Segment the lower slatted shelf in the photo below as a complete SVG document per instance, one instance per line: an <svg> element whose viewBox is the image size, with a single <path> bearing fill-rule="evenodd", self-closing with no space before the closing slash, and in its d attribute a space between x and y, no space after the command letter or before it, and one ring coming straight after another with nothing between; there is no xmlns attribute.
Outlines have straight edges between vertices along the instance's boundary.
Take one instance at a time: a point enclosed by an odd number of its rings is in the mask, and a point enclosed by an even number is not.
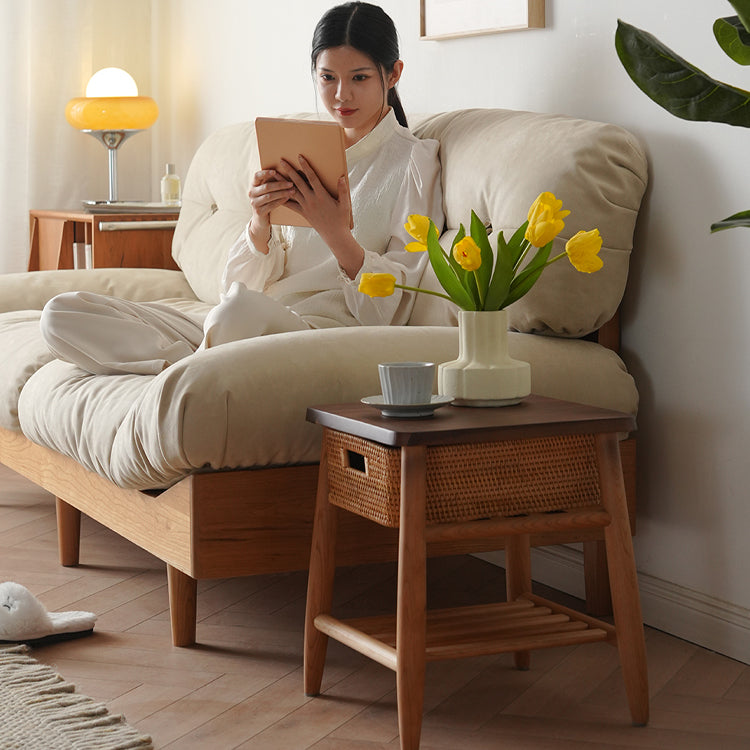
<svg viewBox="0 0 750 750"><path fill-rule="evenodd" d="M601 641L615 641L615 629L608 624L535 596L529 594L509 602L427 611L426 656L428 660L448 659L580 644ZM395 615L355 618L342 621L328 615L320 615L315 622L317 628L331 637L372 656L385 665L395 669L396 623Z"/></svg>

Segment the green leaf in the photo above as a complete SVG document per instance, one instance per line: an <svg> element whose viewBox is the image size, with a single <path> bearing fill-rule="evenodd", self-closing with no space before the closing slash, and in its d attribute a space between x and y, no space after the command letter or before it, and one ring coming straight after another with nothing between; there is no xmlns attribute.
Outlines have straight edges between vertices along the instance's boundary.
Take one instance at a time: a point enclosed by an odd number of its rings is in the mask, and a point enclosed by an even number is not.
<svg viewBox="0 0 750 750"><path fill-rule="evenodd" d="M716 20L713 26L714 35L722 50L733 60L741 65L750 65L750 33L748 33L737 15L732 17L720 18Z"/></svg>
<svg viewBox="0 0 750 750"><path fill-rule="evenodd" d="M711 225L711 233L731 228L746 227L750 227L750 210L746 210L735 214Z"/></svg>
<svg viewBox="0 0 750 750"><path fill-rule="evenodd" d="M431 221L428 232L427 241L427 250L431 264L438 280L445 291L458 306L465 310L473 311L477 309L473 297L464 287L454 271L439 242L437 229Z"/></svg>
<svg viewBox="0 0 750 750"><path fill-rule="evenodd" d="M479 300L486 299L488 289L493 270L493 254L487 233L487 228L472 209L471 214L470 233L472 238L480 249L481 257L481 264L474 274L476 281L480 293Z"/></svg>
<svg viewBox="0 0 750 750"><path fill-rule="evenodd" d="M654 101L675 116L690 120L719 122L744 127L750 127L750 92L716 81L677 55L652 35L619 20L615 41L618 56L629 75L639 88Z"/></svg>
<svg viewBox="0 0 750 750"><path fill-rule="evenodd" d="M548 244L538 250L531 262L527 265L523 272L518 275L511 285L505 304L509 305L521 298L532 288L543 272L551 250L553 242L549 242Z"/></svg>
<svg viewBox="0 0 750 750"><path fill-rule="evenodd" d="M750 33L750 0L729 0L730 3L736 11L740 21L746 30Z"/></svg>
<svg viewBox="0 0 750 750"><path fill-rule="evenodd" d="M498 310L503 308L513 279L515 264L513 260L512 252L505 240L501 230L497 237L497 250L494 270L485 301L484 310Z"/></svg>

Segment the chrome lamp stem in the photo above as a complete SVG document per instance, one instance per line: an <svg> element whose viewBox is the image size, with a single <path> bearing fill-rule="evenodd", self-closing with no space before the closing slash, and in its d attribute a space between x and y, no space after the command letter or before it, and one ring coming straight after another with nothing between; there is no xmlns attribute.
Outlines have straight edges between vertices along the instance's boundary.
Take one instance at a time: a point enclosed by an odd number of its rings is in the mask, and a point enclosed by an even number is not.
<svg viewBox="0 0 750 750"><path fill-rule="evenodd" d="M129 130L85 130L81 131L93 136L103 144L108 150L109 172L109 202L118 202L117 169L117 151L124 141L133 135L142 131L139 129L131 129Z"/></svg>

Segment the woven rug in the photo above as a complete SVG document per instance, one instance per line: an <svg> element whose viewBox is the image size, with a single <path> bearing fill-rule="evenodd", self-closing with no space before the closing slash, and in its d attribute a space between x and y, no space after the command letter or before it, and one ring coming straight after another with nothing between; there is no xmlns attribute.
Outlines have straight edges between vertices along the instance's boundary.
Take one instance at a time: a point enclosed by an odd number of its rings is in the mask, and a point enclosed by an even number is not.
<svg viewBox="0 0 750 750"><path fill-rule="evenodd" d="M28 655L29 649L26 645L0 648L0 749L5 750L125 750L154 748L151 739L126 723L123 717L110 714L104 705L75 692L74 686L66 681L49 666L39 663Z"/></svg>

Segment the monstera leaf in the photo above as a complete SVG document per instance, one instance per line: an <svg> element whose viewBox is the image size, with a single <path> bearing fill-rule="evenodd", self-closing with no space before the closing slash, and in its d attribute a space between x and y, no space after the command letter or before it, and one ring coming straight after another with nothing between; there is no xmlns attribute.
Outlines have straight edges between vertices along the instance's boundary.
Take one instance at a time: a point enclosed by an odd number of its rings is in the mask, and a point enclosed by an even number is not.
<svg viewBox="0 0 750 750"><path fill-rule="evenodd" d="M672 114L686 120L718 122L741 127L750 127L750 92L714 79L678 55L651 34L619 20L615 41L618 56L625 69L639 88L655 102ZM716 40L724 52L733 60L742 65L750 65L750 0L729 0L738 15L716 20L713 29ZM711 232L742 226L750 227L750 211L743 211L712 225Z"/></svg>

